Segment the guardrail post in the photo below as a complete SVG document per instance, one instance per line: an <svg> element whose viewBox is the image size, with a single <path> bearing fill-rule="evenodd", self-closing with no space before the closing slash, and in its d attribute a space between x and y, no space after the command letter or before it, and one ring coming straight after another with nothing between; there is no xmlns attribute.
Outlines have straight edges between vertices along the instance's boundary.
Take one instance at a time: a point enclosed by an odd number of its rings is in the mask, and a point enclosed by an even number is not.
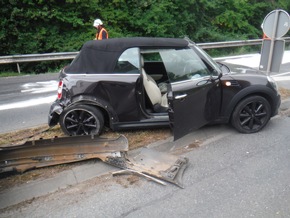
<svg viewBox="0 0 290 218"><path fill-rule="evenodd" d="M17 64L17 68L19 75L21 72L20 71L20 67L18 62Z"/></svg>

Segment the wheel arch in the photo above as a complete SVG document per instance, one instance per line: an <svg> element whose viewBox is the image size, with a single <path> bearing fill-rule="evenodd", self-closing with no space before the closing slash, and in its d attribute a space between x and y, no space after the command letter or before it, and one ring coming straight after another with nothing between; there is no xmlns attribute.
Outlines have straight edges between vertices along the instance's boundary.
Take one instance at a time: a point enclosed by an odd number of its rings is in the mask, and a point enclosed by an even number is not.
<svg viewBox="0 0 290 218"><path fill-rule="evenodd" d="M72 102L69 106L69 107L79 105L88 105L93 106L99 109L102 113L104 117L105 125L109 126L111 128L113 125L113 123L118 122L118 117L113 108L109 103L103 100L90 96L81 95L76 97L75 96L72 100Z"/></svg>
<svg viewBox="0 0 290 218"><path fill-rule="evenodd" d="M225 117L227 117L228 121L231 119L233 111L235 109L239 102L251 96L259 96L263 97L269 102L271 109L271 117L275 115L275 92L271 89L262 85L260 86L254 85L256 86L251 86L242 90L234 96L234 97L230 102L227 107L225 111Z"/></svg>

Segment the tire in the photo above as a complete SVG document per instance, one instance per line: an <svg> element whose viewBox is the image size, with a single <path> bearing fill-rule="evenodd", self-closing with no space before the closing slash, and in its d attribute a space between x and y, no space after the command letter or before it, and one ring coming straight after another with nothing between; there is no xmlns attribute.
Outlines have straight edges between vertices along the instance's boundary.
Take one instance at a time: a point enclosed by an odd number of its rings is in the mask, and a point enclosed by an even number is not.
<svg viewBox="0 0 290 218"><path fill-rule="evenodd" d="M59 121L61 128L65 134L70 135L99 135L102 131L104 124L104 117L101 111L97 108L92 106L86 105L77 105L65 109L60 116L60 121Z"/></svg>
<svg viewBox="0 0 290 218"><path fill-rule="evenodd" d="M267 124L270 119L271 115L271 108L269 102L264 98L260 96L251 96L239 102L233 112L231 120L232 126L238 131L242 133L254 133L260 131Z"/></svg>

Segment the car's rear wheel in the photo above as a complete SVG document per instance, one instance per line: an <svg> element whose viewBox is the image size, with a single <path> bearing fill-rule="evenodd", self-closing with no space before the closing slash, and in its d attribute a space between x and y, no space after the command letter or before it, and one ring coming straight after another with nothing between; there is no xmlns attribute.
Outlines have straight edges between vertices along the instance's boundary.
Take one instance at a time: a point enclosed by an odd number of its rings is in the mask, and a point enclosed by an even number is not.
<svg viewBox="0 0 290 218"><path fill-rule="evenodd" d="M89 134L99 135L101 132L103 128L104 124L104 119L103 115L101 111L95 107L87 105L77 105L68 108L63 111L60 117L60 121L59 122L61 127L65 134L70 135L91 135Z"/></svg>
<svg viewBox="0 0 290 218"><path fill-rule="evenodd" d="M244 133L254 133L260 131L268 122L270 118L271 114L271 108L269 102L264 98L260 96L252 96L245 99L244 99L240 102L238 104L234 110L231 121L232 124L239 132Z"/></svg>

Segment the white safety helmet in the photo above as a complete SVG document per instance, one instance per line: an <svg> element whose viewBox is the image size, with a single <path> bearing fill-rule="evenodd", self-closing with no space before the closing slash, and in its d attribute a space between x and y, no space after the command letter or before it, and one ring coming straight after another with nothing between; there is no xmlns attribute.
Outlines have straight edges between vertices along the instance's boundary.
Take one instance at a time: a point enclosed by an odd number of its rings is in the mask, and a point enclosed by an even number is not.
<svg viewBox="0 0 290 218"><path fill-rule="evenodd" d="M98 25L103 25L103 22L99 19L95 19L97 20L94 20L93 26L96 27L100 26Z"/></svg>

